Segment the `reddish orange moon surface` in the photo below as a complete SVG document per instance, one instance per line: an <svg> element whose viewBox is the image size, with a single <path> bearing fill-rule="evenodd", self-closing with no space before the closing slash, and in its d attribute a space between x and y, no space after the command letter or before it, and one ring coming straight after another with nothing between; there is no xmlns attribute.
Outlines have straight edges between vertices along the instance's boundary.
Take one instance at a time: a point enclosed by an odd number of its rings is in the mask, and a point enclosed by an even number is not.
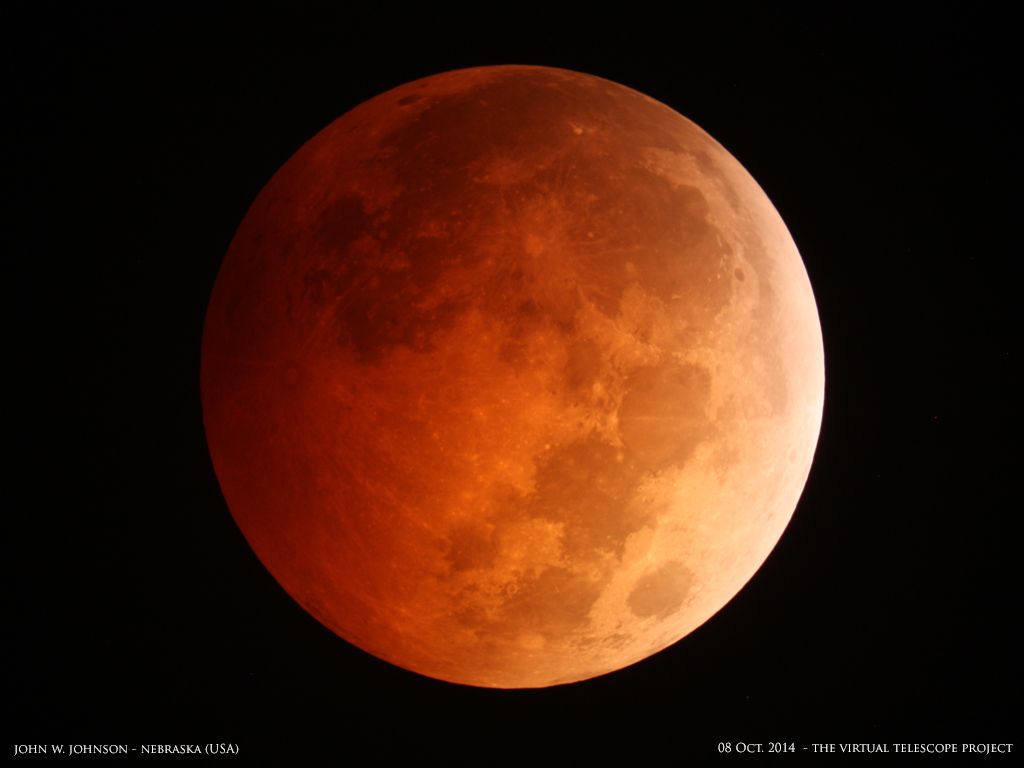
<svg viewBox="0 0 1024 768"><path fill-rule="evenodd" d="M632 664L672 644L706 621L739 591L769 555L790 519L809 472L823 414L824 366L821 330L809 279L786 225L756 182L724 148L686 117L628 87L577 72L541 67L501 66L454 71L412 82L371 99L328 125L280 168L245 216L220 269L204 326L201 379L204 421L214 467L231 513L260 560L294 599L336 634L376 656L424 675L481 687L538 687L587 679Z"/></svg>

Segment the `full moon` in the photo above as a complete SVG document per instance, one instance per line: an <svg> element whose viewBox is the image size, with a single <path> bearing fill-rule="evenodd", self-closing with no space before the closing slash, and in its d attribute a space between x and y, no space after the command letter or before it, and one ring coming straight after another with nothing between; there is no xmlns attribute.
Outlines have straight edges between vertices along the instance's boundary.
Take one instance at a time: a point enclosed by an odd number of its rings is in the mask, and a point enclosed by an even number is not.
<svg viewBox="0 0 1024 768"><path fill-rule="evenodd" d="M674 643L708 620L739 591L766 559L790 520L810 470L823 412L825 356L811 285L794 241L766 194L733 156L689 119L635 90L594 76L542 66L494 66L443 73L400 86L354 108L317 134L280 168L251 205L222 262L206 315L201 358L202 411L213 464L230 511L258 558L292 597L333 632L371 654L411 671L457 683L500 688L540 687L583 680L628 666Z"/></svg>

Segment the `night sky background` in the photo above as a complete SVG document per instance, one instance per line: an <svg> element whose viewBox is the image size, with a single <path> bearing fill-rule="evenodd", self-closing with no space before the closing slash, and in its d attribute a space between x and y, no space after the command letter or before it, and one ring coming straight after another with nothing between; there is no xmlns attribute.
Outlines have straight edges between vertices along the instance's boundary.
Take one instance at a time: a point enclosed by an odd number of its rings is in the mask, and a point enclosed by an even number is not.
<svg viewBox="0 0 1024 768"><path fill-rule="evenodd" d="M3 501L5 553L4 758L16 743L238 743L248 759L301 755L351 763L432 756L450 763L712 756L719 741L1014 741L1019 734L1018 540L1011 536L1010 476L1017 452L1010 366L1020 351L1016 322L1020 159L1009 21L968 5L912 17L862 13L791 15L743 10L650 12L632 4L574 17L543 7L477 7L475 13L322 10L114 11L14 3L3 10L4 312L8 437ZM656 657L604 678L552 689L499 692L451 685L394 668L339 640L292 601L257 561L226 508L205 446L198 375L205 304L232 234L260 189L301 144L357 103L409 80L458 67L503 63L546 64L597 74L647 93L697 122L742 162L777 206L802 253L818 302L826 350L826 408L815 464L793 520L770 559L735 599L700 629Z"/></svg>

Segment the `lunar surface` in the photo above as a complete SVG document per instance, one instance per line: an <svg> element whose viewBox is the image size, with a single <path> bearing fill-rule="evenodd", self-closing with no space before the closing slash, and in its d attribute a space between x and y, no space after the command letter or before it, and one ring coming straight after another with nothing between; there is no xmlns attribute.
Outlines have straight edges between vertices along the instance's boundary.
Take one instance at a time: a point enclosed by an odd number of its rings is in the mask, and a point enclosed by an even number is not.
<svg viewBox="0 0 1024 768"><path fill-rule="evenodd" d="M265 186L238 229L215 284L204 329L201 380L204 418L213 464L231 512L260 560L293 598L340 637L403 668L448 681L489 687L539 687L585 679L624 667L672 644L706 621L739 591L765 560L789 522L809 472L823 412L824 368L820 326L808 275L785 224L757 183L725 149L687 118L632 89L592 76L551 68L510 66L462 70L429 77L382 94L339 118L301 148Z"/></svg>

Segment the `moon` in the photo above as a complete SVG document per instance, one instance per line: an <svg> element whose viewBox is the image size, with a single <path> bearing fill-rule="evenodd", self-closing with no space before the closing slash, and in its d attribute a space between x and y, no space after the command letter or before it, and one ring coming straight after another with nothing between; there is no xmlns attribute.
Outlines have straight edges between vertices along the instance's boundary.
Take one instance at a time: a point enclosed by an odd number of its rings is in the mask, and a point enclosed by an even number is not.
<svg viewBox="0 0 1024 768"><path fill-rule="evenodd" d="M256 555L285 590L313 616L351 644L407 670L457 683L498 688L542 687L587 679L628 666L678 641L723 608L763 564L790 520L810 470L823 410L825 354L811 285L794 241L766 194L733 156L689 119L635 90L595 76L541 66L494 66L443 73L400 86L354 108L318 133L279 169L251 206L225 256L210 299L202 340L201 385L204 421L212 462L229 509Z"/></svg>

